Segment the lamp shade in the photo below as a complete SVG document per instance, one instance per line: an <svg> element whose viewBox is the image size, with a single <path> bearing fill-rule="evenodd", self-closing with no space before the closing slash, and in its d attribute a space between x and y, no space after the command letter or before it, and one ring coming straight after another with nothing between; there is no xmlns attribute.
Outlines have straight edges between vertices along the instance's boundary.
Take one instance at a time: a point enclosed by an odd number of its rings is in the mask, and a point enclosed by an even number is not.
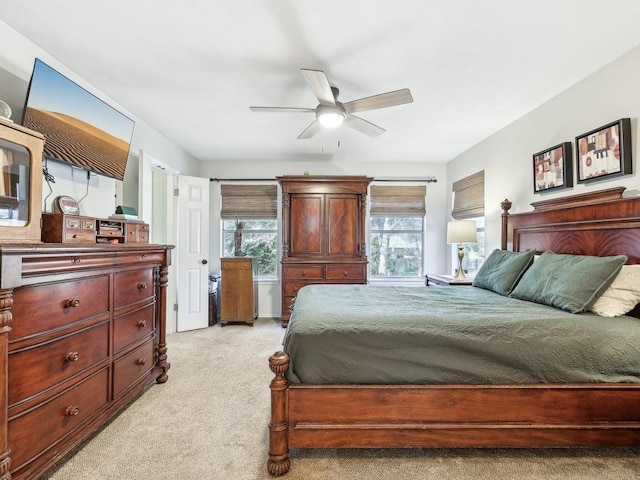
<svg viewBox="0 0 640 480"><path fill-rule="evenodd" d="M472 220L462 220L460 221L456 221L448 222L447 229L447 243L451 244L460 243L477 243L477 231L476 222Z"/></svg>

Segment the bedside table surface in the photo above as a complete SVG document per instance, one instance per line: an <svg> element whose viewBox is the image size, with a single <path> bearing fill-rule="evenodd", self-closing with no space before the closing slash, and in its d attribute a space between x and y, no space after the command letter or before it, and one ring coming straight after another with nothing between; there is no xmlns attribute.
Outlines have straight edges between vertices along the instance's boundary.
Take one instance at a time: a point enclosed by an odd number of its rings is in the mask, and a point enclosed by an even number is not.
<svg viewBox="0 0 640 480"><path fill-rule="evenodd" d="M472 285L473 277L468 276L462 279L459 279L452 275L434 274L427 274L425 277L425 283L428 287L430 284L444 286L451 286Z"/></svg>

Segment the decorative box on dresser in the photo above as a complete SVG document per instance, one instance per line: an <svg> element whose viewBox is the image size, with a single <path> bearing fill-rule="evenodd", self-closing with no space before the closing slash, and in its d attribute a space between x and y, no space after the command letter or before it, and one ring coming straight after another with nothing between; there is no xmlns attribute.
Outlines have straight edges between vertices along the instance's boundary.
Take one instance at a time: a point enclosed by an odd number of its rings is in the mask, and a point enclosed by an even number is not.
<svg viewBox="0 0 640 480"><path fill-rule="evenodd" d="M283 248L282 255L282 305L281 322L283 327L287 326L290 316L290 307L301 287L311 284L326 284L330 283L367 284L367 261L365 231L367 190L372 178L364 176L304 176L277 176L282 189Z"/></svg>
<svg viewBox="0 0 640 480"><path fill-rule="evenodd" d="M0 385L1 416L0 421L0 478L28 479L37 478L114 416L153 382L164 383L167 379L166 329L165 324L167 269L170 263L170 246L144 244L90 245L44 244L0 245L0 372L5 379Z"/></svg>
<svg viewBox="0 0 640 480"><path fill-rule="evenodd" d="M228 257L221 259L221 279L220 320L221 326L225 326L229 323L244 323L252 325L258 316L258 296L257 269L257 259L250 257Z"/></svg>

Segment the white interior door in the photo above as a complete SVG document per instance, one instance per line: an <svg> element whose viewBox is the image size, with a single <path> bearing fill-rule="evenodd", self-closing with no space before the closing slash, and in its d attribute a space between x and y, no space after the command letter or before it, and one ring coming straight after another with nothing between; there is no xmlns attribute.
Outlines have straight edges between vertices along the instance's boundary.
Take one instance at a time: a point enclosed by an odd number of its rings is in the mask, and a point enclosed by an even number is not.
<svg viewBox="0 0 640 480"><path fill-rule="evenodd" d="M209 244L208 240L209 224L209 178L178 176L178 233L177 266L178 290L177 331L184 331L208 327L208 304Z"/></svg>

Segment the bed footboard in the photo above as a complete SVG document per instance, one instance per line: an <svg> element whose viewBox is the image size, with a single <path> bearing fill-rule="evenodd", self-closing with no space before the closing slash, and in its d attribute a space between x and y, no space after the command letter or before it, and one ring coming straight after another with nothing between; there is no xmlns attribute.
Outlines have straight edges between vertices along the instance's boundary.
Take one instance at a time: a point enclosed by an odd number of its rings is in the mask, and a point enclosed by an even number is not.
<svg viewBox="0 0 640 480"><path fill-rule="evenodd" d="M284 475L290 468L289 448L469 448L474 447L503 448L568 447L640 447L640 384L543 384L521 385L320 385L290 384L284 377L290 359L284 352L278 352L269 358L270 369L277 375L271 383L271 421L269 425L269 450L268 471L272 476Z"/></svg>

